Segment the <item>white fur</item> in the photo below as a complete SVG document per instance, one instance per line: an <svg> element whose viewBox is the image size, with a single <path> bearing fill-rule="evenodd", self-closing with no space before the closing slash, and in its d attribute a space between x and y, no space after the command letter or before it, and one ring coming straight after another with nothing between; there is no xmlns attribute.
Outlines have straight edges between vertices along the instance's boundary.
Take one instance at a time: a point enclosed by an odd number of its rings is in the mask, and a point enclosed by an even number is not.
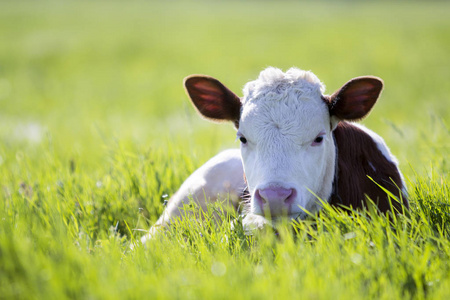
<svg viewBox="0 0 450 300"><path fill-rule="evenodd" d="M271 187L293 188L297 190L297 195L291 207L291 218L304 214L304 209L314 212L321 208L316 198L328 199L331 193L335 164L335 147L330 126L330 119L327 106L321 98L324 86L313 73L292 68L285 73L278 69L268 68L262 72L257 80L248 83L244 89L243 105L238 135L244 136L247 140L247 144L241 144L241 152L249 189L252 199L249 212L244 222L252 220L254 215L262 215L261 206L256 205L254 195L256 190ZM321 131L325 133L325 138L320 146L312 146L313 141Z"/></svg>
<svg viewBox="0 0 450 300"><path fill-rule="evenodd" d="M190 203L193 200L197 202L203 210L206 210L208 202L213 202L220 198L225 200L229 199L235 206L245 188L245 184L240 152L239 149L229 149L218 154L212 158L188 177L177 192L171 198L166 208L161 216L145 236L140 240L144 243L158 232L159 228L170 224L176 218L181 216L183 206Z"/></svg>

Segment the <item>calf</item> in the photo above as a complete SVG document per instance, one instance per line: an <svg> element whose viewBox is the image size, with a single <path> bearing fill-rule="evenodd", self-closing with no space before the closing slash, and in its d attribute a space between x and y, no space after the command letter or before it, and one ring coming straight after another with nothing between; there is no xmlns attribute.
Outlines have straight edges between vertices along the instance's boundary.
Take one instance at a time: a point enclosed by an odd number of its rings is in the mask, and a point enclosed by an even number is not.
<svg viewBox="0 0 450 300"><path fill-rule="evenodd" d="M219 197L228 197L235 205L243 199L246 190L249 196L245 203L244 226L249 228L260 227L268 223L276 224L281 218L306 218L305 210L314 213L321 209L320 199L326 200L333 205L342 205L357 209L366 207L370 198L382 213L393 209L401 212L401 206L408 208L404 183L396 161L380 136L362 126L354 123L368 115L382 91L383 83L380 78L370 76L358 77L349 81L330 96L323 94L324 86L313 73L293 68L284 73L277 68L268 68L260 73L259 78L246 84L244 88L244 95L241 99L220 82L212 77L193 75L185 78L185 88L193 104L202 116L212 121L231 121L237 129L237 137L240 141L240 150L227 150L214 157L190 176L172 198L162 216L142 240L144 242L161 226L168 224L175 217L180 216L180 208L192 199L204 207L207 201L214 201ZM402 201L390 201L385 189Z"/></svg>

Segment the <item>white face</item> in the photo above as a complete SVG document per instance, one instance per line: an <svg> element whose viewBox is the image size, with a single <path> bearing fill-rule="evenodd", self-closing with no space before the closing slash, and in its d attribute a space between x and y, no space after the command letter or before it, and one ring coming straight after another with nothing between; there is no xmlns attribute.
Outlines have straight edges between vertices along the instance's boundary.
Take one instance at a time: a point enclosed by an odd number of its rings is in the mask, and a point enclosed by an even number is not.
<svg viewBox="0 0 450 300"><path fill-rule="evenodd" d="M258 80L249 83L245 86L241 117L237 134L241 142L241 152L246 176L251 197L249 214L269 216L275 220L282 215L294 218L304 216L304 209L315 213L320 207L317 197L326 200L331 194L335 163L335 148L331 130L328 107L321 98L323 88L316 76L309 72L292 69L285 73L279 73L274 70L268 69L261 74Z"/></svg>
<svg viewBox="0 0 450 300"><path fill-rule="evenodd" d="M269 219L276 220L281 216L288 216L292 218L304 218L306 210L312 213L320 208L320 199L326 201L331 195L335 170L336 150L331 130L342 120L360 120L368 114L375 103L383 87L383 83L380 78L369 76L353 78L325 100L323 98L324 86L313 73L293 68L284 73L277 68L268 68L261 72L257 80L247 83L244 89L244 97L241 99L216 79L202 75L191 75L185 79L185 88L193 104L204 117L217 121L229 120L239 127L237 135L241 142L241 151L244 168L251 197L250 206L243 223L259 226L266 223Z"/></svg>

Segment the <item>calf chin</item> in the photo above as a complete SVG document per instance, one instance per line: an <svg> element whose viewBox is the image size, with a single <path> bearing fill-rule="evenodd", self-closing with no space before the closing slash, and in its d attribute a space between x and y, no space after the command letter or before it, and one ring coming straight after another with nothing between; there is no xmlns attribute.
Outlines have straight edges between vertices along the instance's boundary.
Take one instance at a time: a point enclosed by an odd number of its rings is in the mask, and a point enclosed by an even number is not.
<svg viewBox="0 0 450 300"><path fill-rule="evenodd" d="M252 235L255 230L260 230L264 228L271 228L277 230L281 224L289 223L294 220L303 220L307 218L308 214L304 211L290 215L280 216L275 218L271 218L251 213L247 213L243 219L242 223L244 230L247 235Z"/></svg>
<svg viewBox="0 0 450 300"><path fill-rule="evenodd" d="M251 235L254 230L263 229L261 228L268 227L274 227L274 224L269 220L263 216L249 213L247 214L246 214L242 222L244 230L246 234Z"/></svg>

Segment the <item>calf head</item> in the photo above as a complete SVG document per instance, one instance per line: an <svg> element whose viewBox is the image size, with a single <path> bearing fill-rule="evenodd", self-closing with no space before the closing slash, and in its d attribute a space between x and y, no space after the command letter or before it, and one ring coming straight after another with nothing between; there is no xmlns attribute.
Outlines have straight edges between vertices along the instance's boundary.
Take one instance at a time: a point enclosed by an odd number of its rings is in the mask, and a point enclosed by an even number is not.
<svg viewBox="0 0 450 300"><path fill-rule="evenodd" d="M195 75L185 78L185 85L188 95L201 115L208 119L216 121L232 121L237 129L237 136L241 143L241 154L249 191L251 195L248 210L249 215L264 216L276 220L282 216L295 218L304 216L306 210L314 213L321 207L318 198L326 200L331 196L335 171L336 149L332 132L341 120L360 120L368 114L378 98L383 86L381 79L374 77L360 77L352 79L330 96L323 95L324 86L313 73L292 68L285 73L275 68L268 68L260 73L259 78L246 84L244 88L244 96L239 98L219 81L211 77Z"/></svg>

